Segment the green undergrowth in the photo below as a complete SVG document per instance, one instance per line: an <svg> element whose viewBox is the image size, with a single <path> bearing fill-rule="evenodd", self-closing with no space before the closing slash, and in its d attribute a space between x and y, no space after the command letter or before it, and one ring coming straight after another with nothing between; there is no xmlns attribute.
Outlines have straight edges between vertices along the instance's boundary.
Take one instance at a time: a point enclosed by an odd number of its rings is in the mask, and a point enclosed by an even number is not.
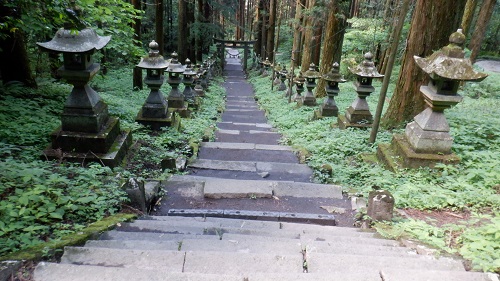
<svg viewBox="0 0 500 281"><path fill-rule="evenodd" d="M214 128L220 109L224 104L224 90L221 86L221 78L214 79L198 110L192 114L192 119L182 119L180 131L167 128L161 131L153 131L135 122L136 116L149 93L149 89L132 91L132 68L126 67L117 70L110 70L106 76L97 75L91 83L91 87L96 90L107 104L110 115L119 117L121 128L132 130L133 143L124 166L111 169L95 163L83 168L80 164L66 163L62 158L58 161L39 161L42 150L50 144L50 133L60 126L60 116L66 98L71 90L71 86L62 82L45 80L39 82L39 88L35 90L26 88L16 83L0 86L0 172L0 256L49 242L56 243L64 236L81 230L89 224L119 212L126 201L126 193L118 187L131 176L141 179L163 179L176 171L161 169L160 161L166 158L191 157L193 147L202 140L213 137L213 131L207 129ZM162 90L165 95L170 91L169 85L163 85Z"/></svg>
<svg viewBox="0 0 500 281"><path fill-rule="evenodd" d="M460 212L467 211L490 214L495 218L500 209L500 130L500 118L500 101L498 91L500 75L492 73L483 83L468 85L461 91L464 101L446 112L454 140L453 150L462 160L457 166L439 165L434 169L423 168L417 169L402 169L395 173L386 170L380 164L363 162L362 155L368 153L375 154L378 143L390 143L393 134L404 132L400 130L388 131L381 128L375 144L368 144L369 130L353 129L341 130L330 125L337 123L337 118L333 117L312 121L313 112L317 107L297 107L295 103L289 103L282 96L282 92L272 91L269 78L258 77L253 73L250 80L254 87L261 106L266 110L269 120L283 135L283 143L299 149L308 150L307 164L314 169L314 178L316 182L340 184L348 194L365 196L375 187L389 190L396 198L396 207L423 210L447 210ZM456 249L466 258L472 259L475 268L486 270L498 270L497 262L489 268L482 260L470 257L485 254L487 259L498 260L500 256L497 244L494 248L497 252L483 251L469 242L492 231L497 238L500 234L497 219L492 219L490 224L485 222L483 231L467 229L460 238L462 242ZM357 96L351 83L340 84L341 91L336 100L341 115L345 110ZM381 83L375 82L376 91L367 100L374 115ZM410 221L405 223L397 222L400 227L414 229ZM483 241L490 241L487 234ZM493 245L485 242L487 248ZM319 98L318 105L323 101ZM439 239L444 241L444 236Z"/></svg>

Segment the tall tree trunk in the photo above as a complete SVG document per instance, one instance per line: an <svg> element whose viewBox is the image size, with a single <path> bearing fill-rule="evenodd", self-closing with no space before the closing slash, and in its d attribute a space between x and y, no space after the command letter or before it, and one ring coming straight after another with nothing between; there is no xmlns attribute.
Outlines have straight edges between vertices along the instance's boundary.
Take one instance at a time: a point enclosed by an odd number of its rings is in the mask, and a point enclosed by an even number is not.
<svg viewBox="0 0 500 281"><path fill-rule="evenodd" d="M322 75L330 71L333 63L336 62L340 63L342 52L343 38L344 38L346 23L346 11L341 11L341 5L350 0L332 0L328 6L328 16L325 28L325 35L321 56L320 73ZM319 79L318 85L316 88L316 97L322 97L326 95L325 87L327 82L323 79Z"/></svg>
<svg viewBox="0 0 500 281"><path fill-rule="evenodd" d="M323 23L319 21L316 22L316 23L313 40L312 61L315 65L319 66L320 61L321 49L322 39L323 29L322 25Z"/></svg>
<svg viewBox="0 0 500 281"><path fill-rule="evenodd" d="M269 0L264 0L263 3L263 7L261 15L262 19L262 27L261 34L262 48L261 52L262 56L264 59L270 56L271 51L273 50L268 50L266 49L267 39L267 34L269 26Z"/></svg>
<svg viewBox="0 0 500 281"><path fill-rule="evenodd" d="M178 37L177 35L178 41L178 50L177 52L179 56L179 61L183 62L187 58L188 54L188 33L187 24L188 26L187 17L187 4L185 0L179 0L178 3Z"/></svg>
<svg viewBox="0 0 500 281"><path fill-rule="evenodd" d="M268 27L266 45L266 49L268 53L268 56L270 61L274 61L274 55L275 57L274 50L275 33L276 23L276 14L277 0L270 0L269 15L269 23Z"/></svg>
<svg viewBox="0 0 500 281"><path fill-rule="evenodd" d="M478 2L478 0L468 0L465 7L464 14L462 20L461 26L463 30L463 34L467 36L473 19Z"/></svg>
<svg viewBox="0 0 500 281"><path fill-rule="evenodd" d="M12 81L18 81L23 83L29 87L36 88L37 85L32 72L31 69L25 41L24 34L19 30L15 32L9 32L9 29L5 28L0 35L0 71L3 83L6 83ZM6 6L6 2L2 1L0 4L0 22L6 22L3 20L7 17L20 18L20 12Z"/></svg>
<svg viewBox="0 0 500 281"><path fill-rule="evenodd" d="M472 63L474 63L480 51L481 46L486 30L488 24L492 15L496 2L496 0L484 0L480 10L473 35L469 44L469 48L471 51L470 59Z"/></svg>
<svg viewBox="0 0 500 281"><path fill-rule="evenodd" d="M164 15L164 1L162 0L156 0L156 10L155 15L156 13L155 24L155 29L156 33L155 34L157 44L158 42L160 55L163 55L165 46L164 45L164 30L163 25L164 19L163 21Z"/></svg>
<svg viewBox="0 0 500 281"><path fill-rule="evenodd" d="M136 41L134 42L138 47L142 47L141 38L141 19L136 17L133 21L132 26L134 30L134 38L132 38ZM138 67L134 67L133 72L133 89L143 89L142 69ZM135 10L141 10L141 0L132 0L132 4Z"/></svg>
<svg viewBox="0 0 500 281"><path fill-rule="evenodd" d="M413 56L427 57L436 50L448 44L448 39L451 33L457 30L461 20L466 0L443 0L437 1L421 0L417 0L410 29L407 40L407 44L396 88L383 119L384 126L393 127L410 120L424 109L424 101L419 89L422 84L428 81L428 76L415 64Z"/></svg>
<svg viewBox="0 0 500 281"><path fill-rule="evenodd" d="M263 60L265 59L264 55L262 52L262 44L263 46L262 38L261 33L262 35L263 23L263 18L262 16L264 4L264 0L257 0L258 2L257 6L256 7L256 13L255 17L256 21L255 25L256 25L254 37L256 41L254 46L254 50L262 59Z"/></svg>
<svg viewBox="0 0 500 281"><path fill-rule="evenodd" d="M303 72L307 71L312 60L312 47L314 31L314 17L310 14L309 14L307 18L306 24L304 28L305 28L305 35L304 39L302 56L301 67L301 71ZM315 4L315 0L308 0L308 4L307 8L310 13L311 11Z"/></svg>
<svg viewBox="0 0 500 281"><path fill-rule="evenodd" d="M187 57L183 58L181 62L184 63L185 59L190 58L188 59L192 60L196 57L195 50L195 37L194 33L198 33L196 31L192 33L192 29L195 21L195 1L193 0L188 0L187 3L186 17L187 21L187 34L184 35L188 37L188 44Z"/></svg>
<svg viewBox="0 0 500 281"><path fill-rule="evenodd" d="M305 3L305 0L297 0L296 3L296 10L294 20L294 25L293 27L294 31L293 35L292 58L292 63L296 66L300 64L301 55L301 48L302 28L301 23L303 15L302 16L302 11L304 7Z"/></svg>

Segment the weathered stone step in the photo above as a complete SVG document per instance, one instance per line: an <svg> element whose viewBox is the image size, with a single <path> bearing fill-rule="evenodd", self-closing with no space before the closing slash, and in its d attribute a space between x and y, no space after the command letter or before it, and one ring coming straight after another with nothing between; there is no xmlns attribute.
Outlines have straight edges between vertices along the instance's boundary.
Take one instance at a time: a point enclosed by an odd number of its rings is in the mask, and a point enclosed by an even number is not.
<svg viewBox="0 0 500 281"><path fill-rule="evenodd" d="M201 147L198 153L198 158L203 159L217 160L230 161L254 161L267 162L290 163L299 163L297 156L291 151L279 150L267 150L245 149L236 148L236 149L225 148L223 149L217 148Z"/></svg>
<svg viewBox="0 0 500 281"><path fill-rule="evenodd" d="M171 272L167 269L147 269L116 267L108 267L88 265L62 264L42 262L35 267L34 278L37 281L125 281L187 281L192 280L219 281L223 280L228 281L243 281L242 276L232 275L211 274Z"/></svg>
<svg viewBox="0 0 500 281"><path fill-rule="evenodd" d="M204 169L224 170L239 171L255 172L259 173L263 172L293 174L312 175L312 169L306 165L302 164L280 163L260 162L230 161L214 160L198 159L193 163L188 166L195 168Z"/></svg>
<svg viewBox="0 0 500 281"><path fill-rule="evenodd" d="M266 144L271 145L277 145L281 138L280 134L272 131L250 130L246 131L234 130L228 130L218 129L215 134L216 140L219 142L246 143Z"/></svg>
<svg viewBox="0 0 500 281"><path fill-rule="evenodd" d="M213 198L231 198L240 197L239 194L244 197L250 193L257 195L264 194L259 197L269 197L273 195L280 197L284 196L297 197L320 198L331 198L342 199L342 186L301 182L285 181L268 181L246 180L240 180L224 179L187 175L174 175L167 182L182 182L204 183L204 192L205 196Z"/></svg>
<svg viewBox="0 0 500 281"><path fill-rule="evenodd" d="M72 247L66 247L65 252L61 259L61 263L68 263L86 265L98 265L108 267L115 267L149 269L158 270L168 270L170 272L184 272L210 274L236 274L241 275L248 272L275 273L303 273L303 261L301 252L293 255L260 254L244 253L220 252L195 252L173 251L147 250L131 250L100 248Z"/></svg>
<svg viewBox="0 0 500 281"><path fill-rule="evenodd" d="M471 272L449 271L426 270L424 269L417 270L401 269L385 269L380 272L380 274L384 281L398 281L402 280L409 281L422 281L420 280L433 281L451 280L455 281L499 281L498 275L491 273Z"/></svg>
<svg viewBox="0 0 500 281"><path fill-rule="evenodd" d="M201 234L174 233L162 233L144 232L122 231L112 230L104 233L98 239L105 240L129 240L160 241L174 241L179 242L185 239L201 239L216 240L220 240L220 235L210 234L206 233L206 234L201 233Z"/></svg>
<svg viewBox="0 0 500 281"><path fill-rule="evenodd" d="M223 113L221 116L221 120L227 122L239 122L260 123L265 123L267 122L267 118L265 116L263 112L262 113L257 115L253 116L249 114L237 114Z"/></svg>
<svg viewBox="0 0 500 281"><path fill-rule="evenodd" d="M308 272L315 273L326 273L345 270L354 272L369 269L376 269L380 270L393 269L435 270L458 271L464 271L464 267L460 261L442 257L438 259L433 257L428 256L418 259L406 257L407 258L386 256L373 256L351 255L335 255L320 253L306 253L306 256Z"/></svg>
<svg viewBox="0 0 500 281"><path fill-rule="evenodd" d="M222 149L245 150L252 150L275 151L293 151L292 147L288 146L276 145L270 145L250 143L236 143L216 142L204 142L200 144L202 148Z"/></svg>
<svg viewBox="0 0 500 281"><path fill-rule="evenodd" d="M264 123L254 123L232 122L219 122L218 124L217 122L217 127L222 130L237 130L245 132L249 132L250 130L255 131L272 131L274 130L271 125Z"/></svg>

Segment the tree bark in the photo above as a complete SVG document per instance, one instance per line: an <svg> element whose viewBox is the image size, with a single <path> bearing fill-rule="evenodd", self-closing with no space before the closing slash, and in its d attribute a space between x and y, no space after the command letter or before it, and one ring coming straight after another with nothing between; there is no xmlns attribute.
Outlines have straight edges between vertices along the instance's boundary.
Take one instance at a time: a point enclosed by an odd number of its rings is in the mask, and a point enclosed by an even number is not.
<svg viewBox="0 0 500 281"><path fill-rule="evenodd" d="M162 0L156 0L155 22L155 36L157 44L158 42L160 55L163 55L165 46L164 45L164 32L163 25L164 1Z"/></svg>
<svg viewBox="0 0 500 281"><path fill-rule="evenodd" d="M187 58L188 54L188 38L187 23L188 25L187 18L187 4L185 0L179 0L178 3L178 50L177 52L179 57L179 61L182 62Z"/></svg>
<svg viewBox="0 0 500 281"><path fill-rule="evenodd" d="M263 46L262 38L261 33L262 35L263 23L263 19L262 14L263 12L264 0L257 0L258 2L256 12L256 21L255 25L256 25L254 37L256 41L254 45L254 50L261 58L263 60L265 59L264 55L262 52L262 44Z"/></svg>
<svg viewBox="0 0 500 281"><path fill-rule="evenodd" d="M306 24L304 28L305 30L305 35L303 45L303 47L301 65L301 72L304 72L308 70L311 62L312 60L312 47L314 31L314 18L310 13L307 17ZM308 0L308 5L307 7L308 11L311 11L315 4L315 0Z"/></svg>
<svg viewBox="0 0 500 281"><path fill-rule="evenodd" d="M448 37L456 30L460 23L466 0L443 0L439 1L421 0L417 0L410 29L407 40L407 47L404 54L401 69L394 93L382 121L385 126L391 128L398 126L402 123L410 120L424 109L424 101L419 89L422 84L428 82L428 76L415 64L413 56L416 55L422 57L426 57L430 55L436 50L448 44Z"/></svg>
<svg viewBox="0 0 500 281"><path fill-rule="evenodd" d="M132 26L134 30L134 36L135 44L140 47L142 47L141 40L141 19L136 17L133 21ZM133 72L133 89L143 89L143 84L142 69L137 67L134 67ZM132 4L135 10L141 10L141 0L132 0Z"/></svg>
<svg viewBox="0 0 500 281"><path fill-rule="evenodd" d="M321 56L320 73L322 75L330 71L333 63L336 62L340 63L342 52L343 38L344 38L346 23L346 12L341 10L340 5L347 0L334 0L329 3L328 9L329 13L325 28L325 35ZM316 97L322 97L326 95L325 87L327 82L323 79L320 79L316 88Z"/></svg>
<svg viewBox="0 0 500 281"><path fill-rule="evenodd" d="M482 41L483 41L487 26L491 18L496 2L496 0L484 0L480 10L473 35L469 44L469 48L471 51L470 59L472 63L474 63L480 51Z"/></svg>
<svg viewBox="0 0 500 281"><path fill-rule="evenodd" d="M305 0L297 0L296 3L296 10L294 20L294 27L293 25L294 33L293 37L292 56L292 62L294 66L298 65L300 61L301 46L302 28L301 24L302 18L302 11L304 7L305 3Z"/></svg>
<svg viewBox="0 0 500 281"><path fill-rule="evenodd" d="M320 60L322 37L323 31L322 22L317 21L316 24L314 32L312 54L312 61L315 65L319 66Z"/></svg>
<svg viewBox="0 0 500 281"><path fill-rule="evenodd" d="M267 35L266 45L266 49L268 53L268 56L270 61L274 61L274 48L276 21L276 5L277 0L270 0L269 17L269 21Z"/></svg>
<svg viewBox="0 0 500 281"><path fill-rule="evenodd" d="M463 30L463 34L467 36L473 19L478 2L478 0L468 0L465 7L464 14L462 20L461 26Z"/></svg>

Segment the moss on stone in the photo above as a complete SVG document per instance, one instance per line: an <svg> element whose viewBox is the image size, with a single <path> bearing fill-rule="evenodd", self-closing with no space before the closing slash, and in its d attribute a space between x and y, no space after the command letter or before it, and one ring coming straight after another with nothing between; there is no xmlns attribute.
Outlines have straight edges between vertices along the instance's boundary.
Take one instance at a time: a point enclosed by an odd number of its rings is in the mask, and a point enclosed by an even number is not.
<svg viewBox="0 0 500 281"><path fill-rule="evenodd" d="M90 239L96 238L103 232L114 228L118 223L135 219L138 215L132 214L119 213L115 215L107 217L99 221L93 223L84 229L75 233L69 234L57 240L44 243L33 246L20 251L16 252L0 257L0 261L7 260L40 260L46 256L47 252L54 251L58 249L62 249L66 246L81 245Z"/></svg>

